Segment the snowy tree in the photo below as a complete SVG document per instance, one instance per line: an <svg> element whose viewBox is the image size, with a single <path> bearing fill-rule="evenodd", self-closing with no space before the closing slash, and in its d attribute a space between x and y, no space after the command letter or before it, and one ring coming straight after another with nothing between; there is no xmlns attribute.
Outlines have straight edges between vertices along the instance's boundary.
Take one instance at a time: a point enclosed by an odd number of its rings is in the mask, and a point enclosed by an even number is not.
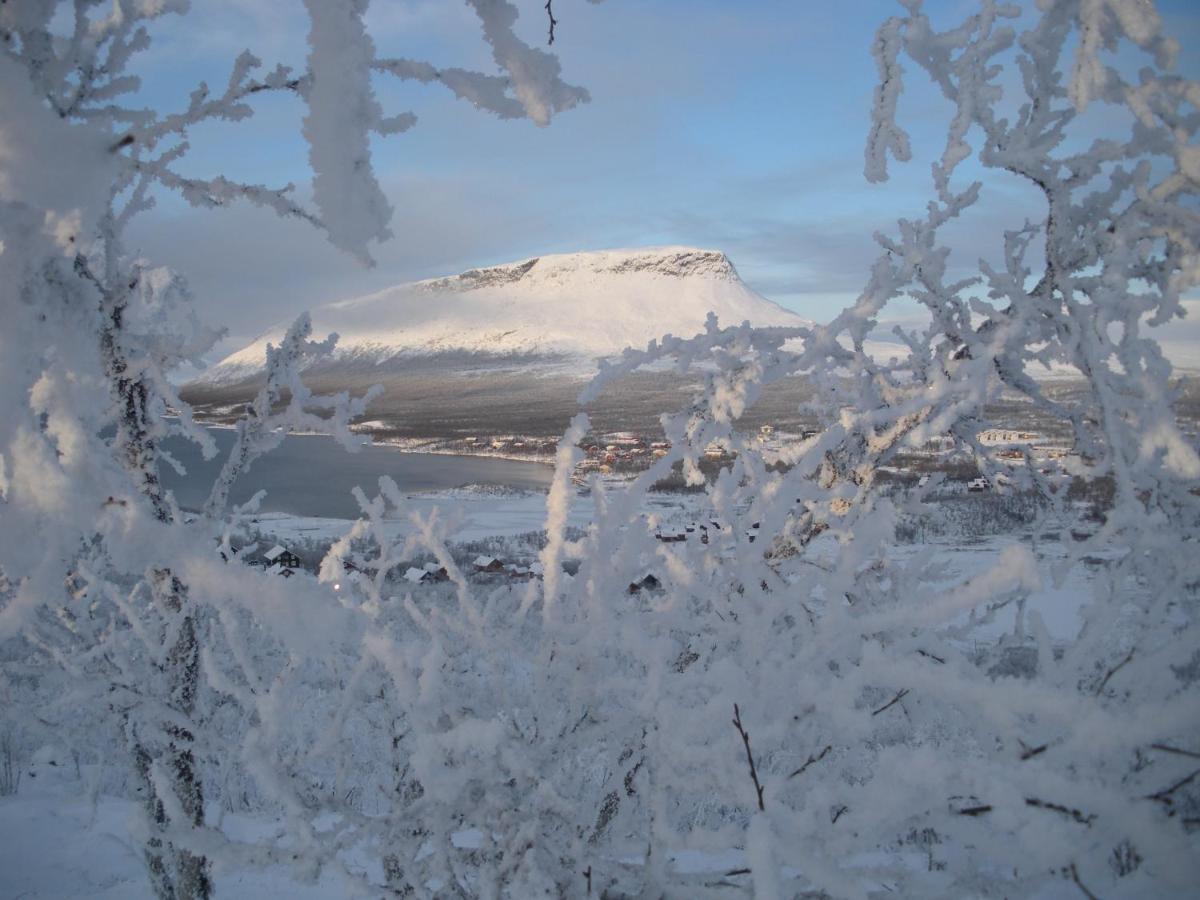
<svg viewBox="0 0 1200 900"><path fill-rule="evenodd" d="M370 263L369 243L387 238L391 209L372 173L369 138L404 131L416 123L411 113L386 116L374 95L373 78L388 76L446 86L456 96L499 116L548 123L553 115L587 99L587 93L562 81L555 57L524 44L513 31L517 8L502 0L472 2L484 38L493 49L498 75L380 56L364 26L365 0L307 3L310 52L304 69L267 68L248 50L234 61L227 84L214 89L200 83L176 111L143 108L133 64L163 17L187 12L188 3L31 0L0 8L0 293L5 325L1 338L0 567L4 588L0 636L14 638L102 694L95 699L128 749L147 806L146 863L159 897L203 897L212 892L205 847L192 847L204 825L205 798L198 755L216 751L204 742L203 633L258 590L248 572L213 572L210 556L232 480L290 429L322 427L349 439L346 423L370 398L312 397L296 376L298 359L329 351L334 342L310 343L304 318L271 355L268 385L249 411L201 521L186 522L160 478L160 466L175 464L162 449L163 438L177 432L216 452L166 377L175 366L200 359L220 334L199 326L182 278L129 256L123 238L131 219L151 208L160 192L175 192L198 208L249 202L309 222L339 247ZM296 200L292 184L277 188L185 174L189 128L214 119L236 121L252 115L254 98L270 92L292 93L304 102L315 210Z"/></svg>
<svg viewBox="0 0 1200 900"><path fill-rule="evenodd" d="M758 897L792 895L779 880L782 865L801 872L810 889L849 897L883 889L911 896L1036 892L1048 878L1064 877L1083 895L1184 890L1193 877L1195 693L1197 478L1200 461L1173 421L1170 366L1144 328L1184 315L1179 295L1197 283L1197 85L1166 72L1177 50L1147 3L1044 2L1021 31L1009 25L1023 10L987 2L957 27L938 32L915 0L880 28L873 50L881 74L867 150L867 177L884 179L888 154L906 159L910 141L895 119L905 59L923 69L954 107L945 152L933 168L933 197L923 218L899 222L858 301L825 327L788 330L717 329L694 341L664 340L602 372L596 384L668 357L703 374L709 386L691 410L663 421L674 449L623 496L603 498L568 598L544 594L546 615L585 615L651 559L666 578L666 596L634 616L642 678L650 829L644 887L669 893L671 873L652 864L674 845L721 851L743 825L746 865L734 868ZM1076 640L1056 641L1024 600L1041 579L1031 547L1013 542L991 570L943 587L927 559L896 553L895 523L908 506L882 491L878 472L900 451L947 433L969 448L985 474L1001 471L996 453L976 440L989 403L1006 389L1070 426L1079 464L1056 476L1027 464L1013 479L1041 496L1063 553L1052 574L1060 583L1087 559L1105 559ZM700 454L715 439L737 450L737 460L709 491L729 536L685 552L652 546L632 515L638 494L676 462L697 479ZM1033 183L1045 197L1044 217L1000 236L1005 268L981 264L979 277L951 282L940 230L978 200L983 185L956 181L966 162ZM781 455L789 470L779 475L732 424L769 384L800 374L822 389L827 425ZM928 329L902 334L909 358L880 365L863 344L886 305L912 297L930 312ZM1064 500L1070 476L1113 484L1114 498L1095 533L1080 536ZM1088 381L1088 402L1064 408L1031 375L1050 364L1067 367ZM1124 110L1126 134L1088 142L1079 121L1089 104L1102 102ZM1012 630L980 661L969 642L1011 608ZM1116 53L1129 43L1153 58L1132 83Z"/></svg>

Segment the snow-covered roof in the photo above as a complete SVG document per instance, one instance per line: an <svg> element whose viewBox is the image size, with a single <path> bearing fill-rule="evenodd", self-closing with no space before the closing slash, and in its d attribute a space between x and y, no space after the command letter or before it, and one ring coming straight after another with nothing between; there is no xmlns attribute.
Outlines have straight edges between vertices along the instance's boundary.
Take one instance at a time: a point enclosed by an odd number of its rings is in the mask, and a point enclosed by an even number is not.
<svg viewBox="0 0 1200 900"><path fill-rule="evenodd" d="M264 558L270 561L273 561L282 554L286 552L286 548L277 544L269 550L264 553Z"/></svg>
<svg viewBox="0 0 1200 900"><path fill-rule="evenodd" d="M415 567L411 567L406 570L403 576L405 580L414 583L420 583L427 573L425 569Z"/></svg>
<svg viewBox="0 0 1200 900"><path fill-rule="evenodd" d="M473 564L478 567L486 567L499 561L494 557L483 555L479 555L474 559Z"/></svg>

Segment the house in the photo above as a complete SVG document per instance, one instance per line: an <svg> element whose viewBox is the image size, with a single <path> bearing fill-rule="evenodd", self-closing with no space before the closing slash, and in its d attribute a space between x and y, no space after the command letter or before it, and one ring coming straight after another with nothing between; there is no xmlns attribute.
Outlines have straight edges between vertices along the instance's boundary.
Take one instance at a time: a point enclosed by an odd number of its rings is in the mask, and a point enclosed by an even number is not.
<svg viewBox="0 0 1200 900"><path fill-rule="evenodd" d="M651 573L647 573L641 578L631 582L628 588L628 594L633 595L645 591L651 592L661 590L661 582L656 576Z"/></svg>
<svg viewBox="0 0 1200 900"><path fill-rule="evenodd" d="M682 542L686 540L686 532L678 531L671 531L667 532L659 531L655 536L658 540L665 543Z"/></svg>
<svg viewBox="0 0 1200 900"><path fill-rule="evenodd" d="M430 584L448 581L449 577L447 570L436 562L430 562L420 567L413 566L408 568L403 575L404 580L412 584Z"/></svg>
<svg viewBox="0 0 1200 900"><path fill-rule="evenodd" d="M980 443L986 445L1009 444L1027 444L1037 440L1039 436L1035 433L1019 431L1012 429L990 429L978 433L978 439Z"/></svg>
<svg viewBox="0 0 1200 900"><path fill-rule="evenodd" d="M287 550L282 545L276 545L262 555L269 566L278 566L285 569L293 569L300 568L301 562L298 556Z"/></svg>
<svg viewBox="0 0 1200 900"><path fill-rule="evenodd" d="M412 584L418 584L427 583L431 580L430 575L425 569L416 567L409 567L402 576L404 580Z"/></svg>
<svg viewBox="0 0 1200 900"><path fill-rule="evenodd" d="M990 490L990 484L987 478L980 476L968 482L967 488L969 492L984 492Z"/></svg>
<svg viewBox="0 0 1200 900"><path fill-rule="evenodd" d="M423 583L439 583L449 581L449 574L447 568L436 561L431 561L424 564L422 570L424 574Z"/></svg>
<svg viewBox="0 0 1200 900"><path fill-rule="evenodd" d="M474 559L473 564L476 572L491 573L503 572L504 568L504 564L498 559L494 557L483 555L479 555Z"/></svg>

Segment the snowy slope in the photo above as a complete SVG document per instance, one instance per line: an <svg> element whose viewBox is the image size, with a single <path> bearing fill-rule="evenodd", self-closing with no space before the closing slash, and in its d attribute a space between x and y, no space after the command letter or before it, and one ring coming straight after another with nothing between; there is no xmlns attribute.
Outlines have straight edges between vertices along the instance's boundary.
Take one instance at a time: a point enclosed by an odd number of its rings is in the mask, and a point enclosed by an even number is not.
<svg viewBox="0 0 1200 900"><path fill-rule="evenodd" d="M708 312L715 312L722 324L801 325L806 321L755 293L742 282L730 260L721 252L681 247L617 250L545 256L489 268L471 270L456 276L404 284L364 297L332 303L313 311L314 336L339 333L337 358L357 364L382 362L396 358L459 354L491 358L545 358L586 375L597 358L616 354L628 346L640 347L666 333L688 337L702 330ZM289 323L280 323L248 346L224 359L200 380L209 384L228 383L252 375L262 367L266 343L278 341Z"/></svg>

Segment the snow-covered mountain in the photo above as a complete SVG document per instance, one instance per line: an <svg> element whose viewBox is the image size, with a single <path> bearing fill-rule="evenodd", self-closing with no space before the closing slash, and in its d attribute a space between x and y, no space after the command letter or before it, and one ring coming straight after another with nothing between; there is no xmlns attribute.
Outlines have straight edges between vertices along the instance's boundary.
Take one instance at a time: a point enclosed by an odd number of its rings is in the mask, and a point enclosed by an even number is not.
<svg viewBox="0 0 1200 900"><path fill-rule="evenodd" d="M493 267L469 270L458 275L399 285L367 296L332 303L313 311L314 336L335 332L340 336L334 359L321 365L323 373L343 362L357 371L387 363L440 358L523 365L548 365L583 376L594 369L596 358L615 355L627 346L644 347L649 340L669 334L686 337L700 332L710 310L727 326L748 320L759 326L805 325L805 320L758 295L741 281L731 261L719 251L680 247L589 252L544 256ZM266 343L279 341L289 323L279 324L205 373L197 384L231 384L253 376L262 369Z"/></svg>

